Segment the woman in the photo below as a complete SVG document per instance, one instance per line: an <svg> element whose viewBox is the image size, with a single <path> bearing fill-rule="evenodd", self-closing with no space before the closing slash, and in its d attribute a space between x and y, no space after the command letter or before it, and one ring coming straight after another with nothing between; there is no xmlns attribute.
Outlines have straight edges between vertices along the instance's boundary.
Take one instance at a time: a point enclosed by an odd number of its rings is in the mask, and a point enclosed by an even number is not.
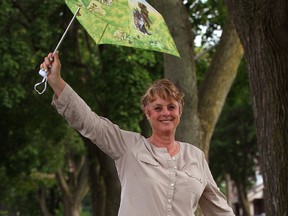
<svg viewBox="0 0 288 216"><path fill-rule="evenodd" d="M48 81L55 93L52 104L57 109L58 113L64 117L72 127L79 131L82 135L88 138L115 161L122 189L119 216L184 216L193 215L199 203L205 216L230 216L234 215L232 210L228 205L223 194L218 190L202 151L190 144L175 140L175 132L180 120L183 108L183 95L169 80L158 80L151 86L141 100L141 107L152 127L152 136L146 138L137 133L122 130L107 119L96 115L60 76L61 64L57 53L52 57L51 52L39 67L49 71Z"/></svg>

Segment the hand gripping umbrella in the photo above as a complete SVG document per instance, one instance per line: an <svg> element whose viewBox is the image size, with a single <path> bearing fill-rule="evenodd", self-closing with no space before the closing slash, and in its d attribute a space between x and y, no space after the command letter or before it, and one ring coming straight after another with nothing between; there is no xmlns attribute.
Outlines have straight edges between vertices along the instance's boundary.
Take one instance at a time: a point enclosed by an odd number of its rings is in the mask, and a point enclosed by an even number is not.
<svg viewBox="0 0 288 216"><path fill-rule="evenodd" d="M159 12L158 12L144 0L65 0L65 2L72 12L76 11L76 12L70 23L74 20L75 16L89 34L97 44L113 44L157 51L167 53L179 57L179 54L164 19ZM38 73L45 78L42 74L46 75L46 82L47 80L47 72ZM54 52L59 48L57 46ZM67 32L69 25L66 30ZM62 42L60 41L58 45Z"/></svg>

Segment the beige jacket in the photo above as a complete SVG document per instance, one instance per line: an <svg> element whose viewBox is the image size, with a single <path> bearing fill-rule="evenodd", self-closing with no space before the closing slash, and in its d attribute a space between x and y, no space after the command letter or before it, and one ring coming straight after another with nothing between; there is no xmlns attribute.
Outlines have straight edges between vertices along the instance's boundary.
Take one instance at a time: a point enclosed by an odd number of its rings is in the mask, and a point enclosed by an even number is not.
<svg viewBox="0 0 288 216"><path fill-rule="evenodd" d="M176 156L171 157L165 148L158 148L148 142L144 137L137 133L122 130L116 125L112 123L107 119L99 116L93 112L86 104L72 89L67 83L59 99L54 98L52 104L57 109L58 113L64 117L70 125L98 146L101 150L114 159L121 185L121 202L118 216L193 216L199 202L199 204L205 216L235 216L232 210L228 205L224 196L219 190L210 172L209 168L202 151L188 143L180 142L180 151Z"/></svg>

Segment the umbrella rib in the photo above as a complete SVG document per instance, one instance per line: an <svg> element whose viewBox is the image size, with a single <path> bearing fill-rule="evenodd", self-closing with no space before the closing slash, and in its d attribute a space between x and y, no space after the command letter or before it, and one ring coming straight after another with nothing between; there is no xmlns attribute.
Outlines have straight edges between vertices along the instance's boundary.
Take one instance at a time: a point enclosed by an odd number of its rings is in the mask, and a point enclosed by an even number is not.
<svg viewBox="0 0 288 216"><path fill-rule="evenodd" d="M100 44L100 42L109 24L110 23L107 23L101 35L97 44Z"/></svg>

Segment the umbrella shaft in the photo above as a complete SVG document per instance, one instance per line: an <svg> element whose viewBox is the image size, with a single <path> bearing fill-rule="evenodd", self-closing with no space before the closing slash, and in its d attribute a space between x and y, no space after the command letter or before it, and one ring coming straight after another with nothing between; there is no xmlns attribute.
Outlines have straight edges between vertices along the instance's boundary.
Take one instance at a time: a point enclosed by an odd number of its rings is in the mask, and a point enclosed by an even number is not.
<svg viewBox="0 0 288 216"><path fill-rule="evenodd" d="M62 42L70 27L74 20L80 9L80 7L78 7L74 15L66 29L57 45L54 51L53 52L53 56L55 53L58 49Z"/></svg>

